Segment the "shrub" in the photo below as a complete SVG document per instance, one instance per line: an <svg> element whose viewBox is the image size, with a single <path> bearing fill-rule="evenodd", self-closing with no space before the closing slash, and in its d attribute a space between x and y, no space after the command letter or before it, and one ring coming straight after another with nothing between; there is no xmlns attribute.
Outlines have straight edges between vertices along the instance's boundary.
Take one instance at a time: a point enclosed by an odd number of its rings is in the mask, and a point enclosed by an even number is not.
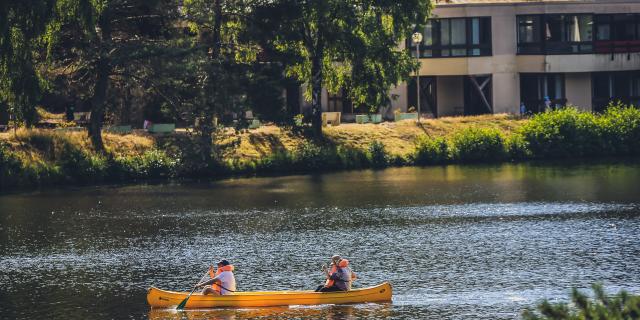
<svg viewBox="0 0 640 320"><path fill-rule="evenodd" d="M582 112L572 107L569 107L558 110L537 114L529 121L522 126L518 132L523 138L528 145L533 157L542 158L559 158L576 157L601 154L603 147L600 130L597 124L597 118L593 113L587 112Z"/></svg>
<svg viewBox="0 0 640 320"><path fill-rule="evenodd" d="M337 156L340 162L340 167L344 169L358 169L366 167L370 165L369 159L366 153L358 149L350 148L342 146L337 146L336 149Z"/></svg>
<svg viewBox="0 0 640 320"><path fill-rule="evenodd" d="M74 181L81 183L91 183L103 181L104 178L107 172L107 160L104 156L86 153L77 146L63 141L60 145L56 145L56 151L55 153L63 175L65 176L67 180Z"/></svg>
<svg viewBox="0 0 640 320"><path fill-rule="evenodd" d="M443 164L449 159L449 148L447 142L444 138L438 137L433 139L426 136L421 136L416 141L416 148L413 155L413 160L415 164L420 165Z"/></svg>
<svg viewBox="0 0 640 320"><path fill-rule="evenodd" d="M133 179L155 179L173 177L175 174L179 160L170 158L167 154L159 150L150 150L138 156L126 156L116 157L111 163L110 174L112 178L120 180Z"/></svg>
<svg viewBox="0 0 640 320"><path fill-rule="evenodd" d="M524 160L529 158L532 156L527 142L522 135L518 134L512 134L507 137L505 141L505 145L506 151L510 159L517 160Z"/></svg>
<svg viewBox="0 0 640 320"><path fill-rule="evenodd" d="M256 166L256 170L267 172L285 172L291 165L293 161L290 153L285 150L281 150L283 151L278 151L259 161Z"/></svg>
<svg viewBox="0 0 640 320"><path fill-rule="evenodd" d="M574 306L570 306L564 303L557 303L553 304L547 301L544 301L538 305L538 313L528 309L523 312L523 318L526 320L571 320L594 319L607 320L630 319L640 319L640 296L629 295L627 292L623 291L611 297L605 295L601 285L592 285L594 293L594 298L590 298L576 289L572 289L571 300Z"/></svg>
<svg viewBox="0 0 640 320"><path fill-rule="evenodd" d="M0 141L0 188L5 188L16 184L19 180L23 170L21 161L16 157L13 154L10 149L10 147L7 143Z"/></svg>
<svg viewBox="0 0 640 320"><path fill-rule="evenodd" d="M330 169L339 167L340 160L335 149L320 145L306 141L300 144L293 154L292 159L292 167L297 171L313 171Z"/></svg>
<svg viewBox="0 0 640 320"><path fill-rule="evenodd" d="M619 155L635 155L640 154L640 110L631 106L625 106L622 104L618 103L616 104L611 104L599 118L598 124L602 135L602 144L605 150L608 154Z"/></svg>
<svg viewBox="0 0 640 320"><path fill-rule="evenodd" d="M506 155L504 139L499 131L495 129L475 128L468 128L454 134L451 141L452 145L452 159L464 162L487 162L504 160Z"/></svg>
<svg viewBox="0 0 640 320"><path fill-rule="evenodd" d="M389 156L386 151L384 144L378 141L374 141L369 144L367 152L367 157L370 163L373 168L383 168L388 166L389 162Z"/></svg>
<svg viewBox="0 0 640 320"><path fill-rule="evenodd" d="M299 145L294 155L294 162L295 166L301 169L321 169L324 165L321 159L323 155L323 151L321 147L315 144L306 141L300 145Z"/></svg>

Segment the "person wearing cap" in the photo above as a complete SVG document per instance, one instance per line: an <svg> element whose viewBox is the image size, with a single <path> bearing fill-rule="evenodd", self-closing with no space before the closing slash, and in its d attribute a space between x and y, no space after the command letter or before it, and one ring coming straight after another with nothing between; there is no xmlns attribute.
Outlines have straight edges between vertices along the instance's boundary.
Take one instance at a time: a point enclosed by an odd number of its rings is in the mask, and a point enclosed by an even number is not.
<svg viewBox="0 0 640 320"><path fill-rule="evenodd" d="M357 276L349 267L349 261L340 257L339 255L334 255L331 259L330 269L323 265L322 270L326 277L327 278L324 285L319 286L315 291L318 292L324 292L347 291L351 290L351 285Z"/></svg>
<svg viewBox="0 0 640 320"><path fill-rule="evenodd" d="M236 291L236 281L233 272L235 267L228 262L229 261L223 259L217 263L217 269L214 274L214 268L212 264L209 269L209 275L211 279L197 284L195 288L204 287L202 294L205 295L209 294L216 295L226 295Z"/></svg>

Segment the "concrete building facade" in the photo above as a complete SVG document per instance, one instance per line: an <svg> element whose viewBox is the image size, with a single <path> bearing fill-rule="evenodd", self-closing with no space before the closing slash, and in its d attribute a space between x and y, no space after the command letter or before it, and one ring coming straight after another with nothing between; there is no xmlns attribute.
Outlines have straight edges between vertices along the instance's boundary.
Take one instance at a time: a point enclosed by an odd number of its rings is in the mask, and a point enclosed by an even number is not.
<svg viewBox="0 0 640 320"><path fill-rule="evenodd" d="M574 105L587 110L602 111L610 101L618 99L627 103L640 104L640 0L450 0L437 2L432 17L424 30L418 30L424 35L420 48L420 108L425 115L433 117L493 113L519 113L522 104L528 112L540 112L550 105ZM413 79L392 89L392 109L406 110L417 105L417 82ZM341 111L348 117L351 112L341 98L324 93L323 108L328 111ZM417 58L416 47L409 40L401 46Z"/></svg>

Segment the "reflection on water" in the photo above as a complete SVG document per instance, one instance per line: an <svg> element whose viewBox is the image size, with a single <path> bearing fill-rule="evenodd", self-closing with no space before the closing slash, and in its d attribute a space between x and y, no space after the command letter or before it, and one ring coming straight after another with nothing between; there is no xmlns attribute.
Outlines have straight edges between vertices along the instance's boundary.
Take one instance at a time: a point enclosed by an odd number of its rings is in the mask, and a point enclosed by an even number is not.
<svg viewBox="0 0 640 320"><path fill-rule="evenodd" d="M612 291L622 288L640 292L640 187L640 165L628 163L587 165L569 167L521 165L389 169L291 177L235 179L205 183L73 188L26 194L0 195L0 318L26 318L102 319L125 318L179 319L286 319L309 318L344 319L375 318L414 319L511 319L543 297L565 299L571 287L585 288L600 280ZM354 285L359 288L389 281L395 286L392 304L185 311L149 310L144 296L150 285L172 290L185 290L198 280L210 262L225 257L235 264L239 290L311 290L323 281L318 267L334 252L348 257L360 278Z"/></svg>
<svg viewBox="0 0 640 320"><path fill-rule="evenodd" d="M175 320L194 319L203 320L207 319L214 320L266 319L284 319L319 318L331 320L368 319L379 319L386 318L391 315L391 305L387 303L381 304L372 304L346 305L297 306L283 307L257 308L228 309L206 310L187 310L183 311L171 310L150 310L147 317L151 320Z"/></svg>

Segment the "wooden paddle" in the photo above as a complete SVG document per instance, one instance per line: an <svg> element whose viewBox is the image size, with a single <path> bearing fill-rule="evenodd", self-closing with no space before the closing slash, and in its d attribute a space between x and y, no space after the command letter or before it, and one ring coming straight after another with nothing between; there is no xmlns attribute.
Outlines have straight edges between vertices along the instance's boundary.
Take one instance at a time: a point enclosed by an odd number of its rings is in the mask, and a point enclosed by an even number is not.
<svg viewBox="0 0 640 320"><path fill-rule="evenodd" d="M187 297L177 306L177 309L180 310L184 309L190 297L197 288L195 285L194 287ZM196 285L202 282L208 274L209 273L208 270L207 271L203 277L201 277L200 281L197 282Z"/></svg>

